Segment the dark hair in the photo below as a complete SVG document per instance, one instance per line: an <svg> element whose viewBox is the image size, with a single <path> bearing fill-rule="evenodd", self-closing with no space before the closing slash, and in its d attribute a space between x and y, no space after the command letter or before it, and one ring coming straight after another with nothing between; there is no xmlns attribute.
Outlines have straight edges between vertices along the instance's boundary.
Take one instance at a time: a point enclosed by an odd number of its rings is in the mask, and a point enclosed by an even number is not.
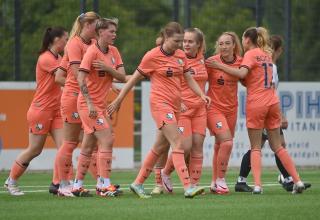
<svg viewBox="0 0 320 220"><path fill-rule="evenodd" d="M42 44L42 45L39 51L39 54L41 54L47 50L48 50L48 48L53 42L56 37L60 38L61 37L65 34L66 30L64 28L60 27L48 27L45 32L43 37Z"/></svg>
<svg viewBox="0 0 320 220"><path fill-rule="evenodd" d="M275 51L276 51L280 48L281 48L283 44L283 40L281 36L277 35L272 35L270 38L270 42L271 48Z"/></svg>
<svg viewBox="0 0 320 220"><path fill-rule="evenodd" d="M264 51L270 54L273 52L269 45L269 34L267 29L263 27L250 27L244 32L243 36L250 39L252 43Z"/></svg>
<svg viewBox="0 0 320 220"><path fill-rule="evenodd" d="M184 31L182 27L179 23L175 22L170 22L160 31L159 38L162 41L158 43L163 44L165 39L166 38L171 37L175 34L184 34Z"/></svg>
<svg viewBox="0 0 320 220"><path fill-rule="evenodd" d="M110 18L100 18L97 22L96 24L95 31L98 35L100 33L98 33L100 29L108 29L110 25L114 25L117 29L118 25L118 19L116 18L108 19Z"/></svg>

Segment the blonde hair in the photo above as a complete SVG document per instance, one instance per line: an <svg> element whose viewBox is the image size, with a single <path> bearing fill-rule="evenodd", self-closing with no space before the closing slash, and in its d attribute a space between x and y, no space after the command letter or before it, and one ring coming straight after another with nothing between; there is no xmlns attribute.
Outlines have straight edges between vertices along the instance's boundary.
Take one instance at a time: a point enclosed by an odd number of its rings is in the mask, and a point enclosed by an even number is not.
<svg viewBox="0 0 320 220"><path fill-rule="evenodd" d="M267 29L263 27L250 27L244 32L243 36L250 39L252 43L267 53L269 53L271 56L273 52L273 51L269 44L270 40L269 34Z"/></svg>
<svg viewBox="0 0 320 220"><path fill-rule="evenodd" d="M117 29L118 28L118 24L119 20L116 18L110 18L112 19L106 18L100 18L96 24L95 30L98 35L100 33L98 33L100 29L108 29L110 25L114 25Z"/></svg>
<svg viewBox="0 0 320 220"><path fill-rule="evenodd" d="M161 46L163 44L165 39L172 36L177 33L178 34L184 34L182 26L179 23L175 22L170 22L162 29L161 30L158 37L159 39L160 40L156 43L160 43Z"/></svg>
<svg viewBox="0 0 320 220"><path fill-rule="evenodd" d="M223 32L218 38L215 45L215 53L218 54L220 53L219 44L219 40L221 36L226 35L230 36L232 39L233 44L235 45L233 53L236 55L241 56L243 53L242 47L238 36L235 32Z"/></svg>
<svg viewBox="0 0 320 220"><path fill-rule="evenodd" d="M196 36L196 42L200 44L200 46L198 52L199 54L199 52L203 54L206 52L206 46L205 37L202 31L198 28L188 28L183 32L187 33L185 32L194 33Z"/></svg>
<svg viewBox="0 0 320 220"><path fill-rule="evenodd" d="M85 23L89 23L90 24L94 22L96 20L100 18L100 17L97 13L90 11L89 12L83 13L77 17L75 21L71 30L69 39L71 39L75 36L79 36L82 30Z"/></svg>

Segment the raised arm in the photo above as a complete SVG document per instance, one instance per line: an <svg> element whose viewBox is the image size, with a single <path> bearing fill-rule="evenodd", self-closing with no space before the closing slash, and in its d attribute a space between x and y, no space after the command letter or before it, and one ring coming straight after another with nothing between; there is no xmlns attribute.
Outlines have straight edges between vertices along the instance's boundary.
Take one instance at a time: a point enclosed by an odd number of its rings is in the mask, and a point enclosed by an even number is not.
<svg viewBox="0 0 320 220"><path fill-rule="evenodd" d="M218 62L214 60L206 60L206 66L210 68L220 69L226 73L239 78L242 79L244 79L249 72L249 69L245 67L235 68Z"/></svg>

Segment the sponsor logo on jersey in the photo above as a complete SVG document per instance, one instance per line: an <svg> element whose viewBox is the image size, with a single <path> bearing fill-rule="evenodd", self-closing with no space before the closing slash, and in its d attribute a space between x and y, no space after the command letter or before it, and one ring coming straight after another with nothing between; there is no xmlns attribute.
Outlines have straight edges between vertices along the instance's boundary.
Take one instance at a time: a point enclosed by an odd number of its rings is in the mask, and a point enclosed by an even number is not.
<svg viewBox="0 0 320 220"><path fill-rule="evenodd" d="M216 128L221 129L223 127L222 122L217 122L216 124Z"/></svg>

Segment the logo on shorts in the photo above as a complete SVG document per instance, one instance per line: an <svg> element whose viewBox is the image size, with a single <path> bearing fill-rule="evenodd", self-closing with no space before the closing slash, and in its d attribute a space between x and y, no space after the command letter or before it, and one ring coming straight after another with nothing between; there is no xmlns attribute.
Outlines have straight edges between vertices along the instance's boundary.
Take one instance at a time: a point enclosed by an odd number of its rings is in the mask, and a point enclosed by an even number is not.
<svg viewBox="0 0 320 220"><path fill-rule="evenodd" d="M104 120L102 118L98 118L96 122L98 125L103 125L104 124Z"/></svg>
<svg viewBox="0 0 320 220"><path fill-rule="evenodd" d="M38 131L42 130L44 126L40 123L37 123L36 126L35 126Z"/></svg>
<svg viewBox="0 0 320 220"><path fill-rule="evenodd" d="M173 118L173 114L171 113L167 113L166 115L167 119L172 120Z"/></svg>
<svg viewBox="0 0 320 220"><path fill-rule="evenodd" d="M114 66L115 63L115 58L113 57L111 57L111 61Z"/></svg>
<svg viewBox="0 0 320 220"><path fill-rule="evenodd" d="M178 127L178 131L182 134L184 131L184 127Z"/></svg>
<svg viewBox="0 0 320 220"><path fill-rule="evenodd" d="M220 129L224 126L222 126L222 122L217 122L216 124L216 128Z"/></svg>
<svg viewBox="0 0 320 220"><path fill-rule="evenodd" d="M178 63L178 64L183 65L184 63L182 59L177 59Z"/></svg>
<svg viewBox="0 0 320 220"><path fill-rule="evenodd" d="M72 118L75 119L79 119L80 117L78 112L73 112L72 114Z"/></svg>

